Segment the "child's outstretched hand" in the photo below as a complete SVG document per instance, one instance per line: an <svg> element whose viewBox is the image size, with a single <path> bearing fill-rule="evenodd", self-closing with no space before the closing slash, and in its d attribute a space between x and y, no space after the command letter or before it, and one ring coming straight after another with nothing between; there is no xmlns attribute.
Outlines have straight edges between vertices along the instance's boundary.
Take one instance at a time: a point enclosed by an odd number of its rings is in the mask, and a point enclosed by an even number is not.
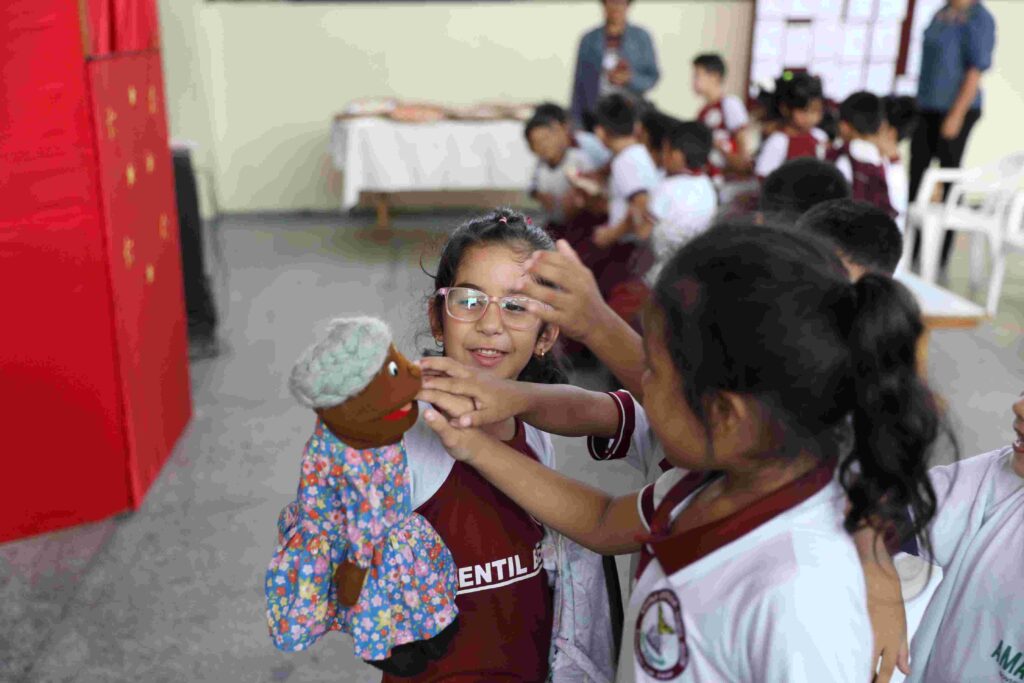
<svg viewBox="0 0 1024 683"><path fill-rule="evenodd" d="M599 315L605 306L593 274L565 240L557 240L557 251L536 251L525 264L527 272L515 285L527 296L549 305L540 307L532 303L528 305L529 310L548 324L559 326L563 334L586 345L588 336L600 330ZM551 286L541 285L531 275L539 277L549 282Z"/></svg>
<svg viewBox="0 0 1024 683"><path fill-rule="evenodd" d="M446 357L433 357L420 360L420 367L425 371L419 398L440 408L450 419L451 425L462 428L477 427L498 422L519 414L528 408L528 396L518 382L492 377L474 370Z"/></svg>
<svg viewBox="0 0 1024 683"><path fill-rule="evenodd" d="M462 462L471 463L475 454L488 447L498 443L479 430L473 429L461 429L454 427L437 411L433 409L426 409L423 414L424 419L440 438L448 453L455 459Z"/></svg>

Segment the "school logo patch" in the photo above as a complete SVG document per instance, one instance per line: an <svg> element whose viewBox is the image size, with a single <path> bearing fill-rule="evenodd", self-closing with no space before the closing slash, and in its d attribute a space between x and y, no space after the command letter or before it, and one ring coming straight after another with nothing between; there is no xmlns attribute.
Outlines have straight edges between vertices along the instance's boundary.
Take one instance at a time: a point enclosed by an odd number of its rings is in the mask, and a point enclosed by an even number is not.
<svg viewBox="0 0 1024 683"><path fill-rule="evenodd" d="M672 680L684 672L688 663L688 653L679 599L673 591L665 589L652 592L643 603L638 618L634 641L635 655L643 670L656 680Z"/></svg>

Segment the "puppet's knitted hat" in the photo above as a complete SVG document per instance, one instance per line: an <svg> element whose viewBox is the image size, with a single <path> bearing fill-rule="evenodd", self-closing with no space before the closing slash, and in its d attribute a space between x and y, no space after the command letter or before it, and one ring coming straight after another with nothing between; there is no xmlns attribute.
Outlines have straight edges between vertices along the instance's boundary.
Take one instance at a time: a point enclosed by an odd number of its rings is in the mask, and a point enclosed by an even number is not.
<svg viewBox="0 0 1024 683"><path fill-rule="evenodd" d="M289 384L292 393L300 403L313 408L323 408L339 405L365 388L380 369L387 355L392 339L388 326L379 319L367 317L334 319L329 323L326 336L305 352L293 367Z"/></svg>

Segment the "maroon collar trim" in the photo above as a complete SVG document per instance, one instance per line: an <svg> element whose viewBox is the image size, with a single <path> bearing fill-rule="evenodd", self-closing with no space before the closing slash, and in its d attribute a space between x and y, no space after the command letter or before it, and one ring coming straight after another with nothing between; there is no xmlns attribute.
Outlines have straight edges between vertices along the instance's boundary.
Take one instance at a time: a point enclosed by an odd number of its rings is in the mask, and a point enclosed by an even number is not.
<svg viewBox="0 0 1024 683"><path fill-rule="evenodd" d="M649 545L667 577L734 541L786 511L795 507L820 491L832 480L836 462L828 460L798 479L769 494L746 508L720 520L677 534L666 533L671 527L671 513L684 499L704 484L718 477L718 474L692 473L679 482L668 494L655 512Z"/></svg>

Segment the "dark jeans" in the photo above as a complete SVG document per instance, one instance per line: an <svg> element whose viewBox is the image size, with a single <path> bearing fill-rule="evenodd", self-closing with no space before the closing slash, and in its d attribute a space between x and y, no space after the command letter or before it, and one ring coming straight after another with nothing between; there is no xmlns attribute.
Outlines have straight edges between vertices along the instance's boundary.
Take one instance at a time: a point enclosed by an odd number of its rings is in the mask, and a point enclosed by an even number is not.
<svg viewBox="0 0 1024 683"><path fill-rule="evenodd" d="M909 194L911 202L915 199L924 175L934 158L938 158L942 168L959 168L970 132L981 116L981 109L972 109L967 113L960 133L955 139L947 140L943 138L940 131L947 112L923 111L911 143L910 176ZM941 267L945 268L952 248L954 232L946 232L942 246ZM920 243L918 239L914 244L913 256L916 263ZM946 186L943 196L949 190Z"/></svg>

